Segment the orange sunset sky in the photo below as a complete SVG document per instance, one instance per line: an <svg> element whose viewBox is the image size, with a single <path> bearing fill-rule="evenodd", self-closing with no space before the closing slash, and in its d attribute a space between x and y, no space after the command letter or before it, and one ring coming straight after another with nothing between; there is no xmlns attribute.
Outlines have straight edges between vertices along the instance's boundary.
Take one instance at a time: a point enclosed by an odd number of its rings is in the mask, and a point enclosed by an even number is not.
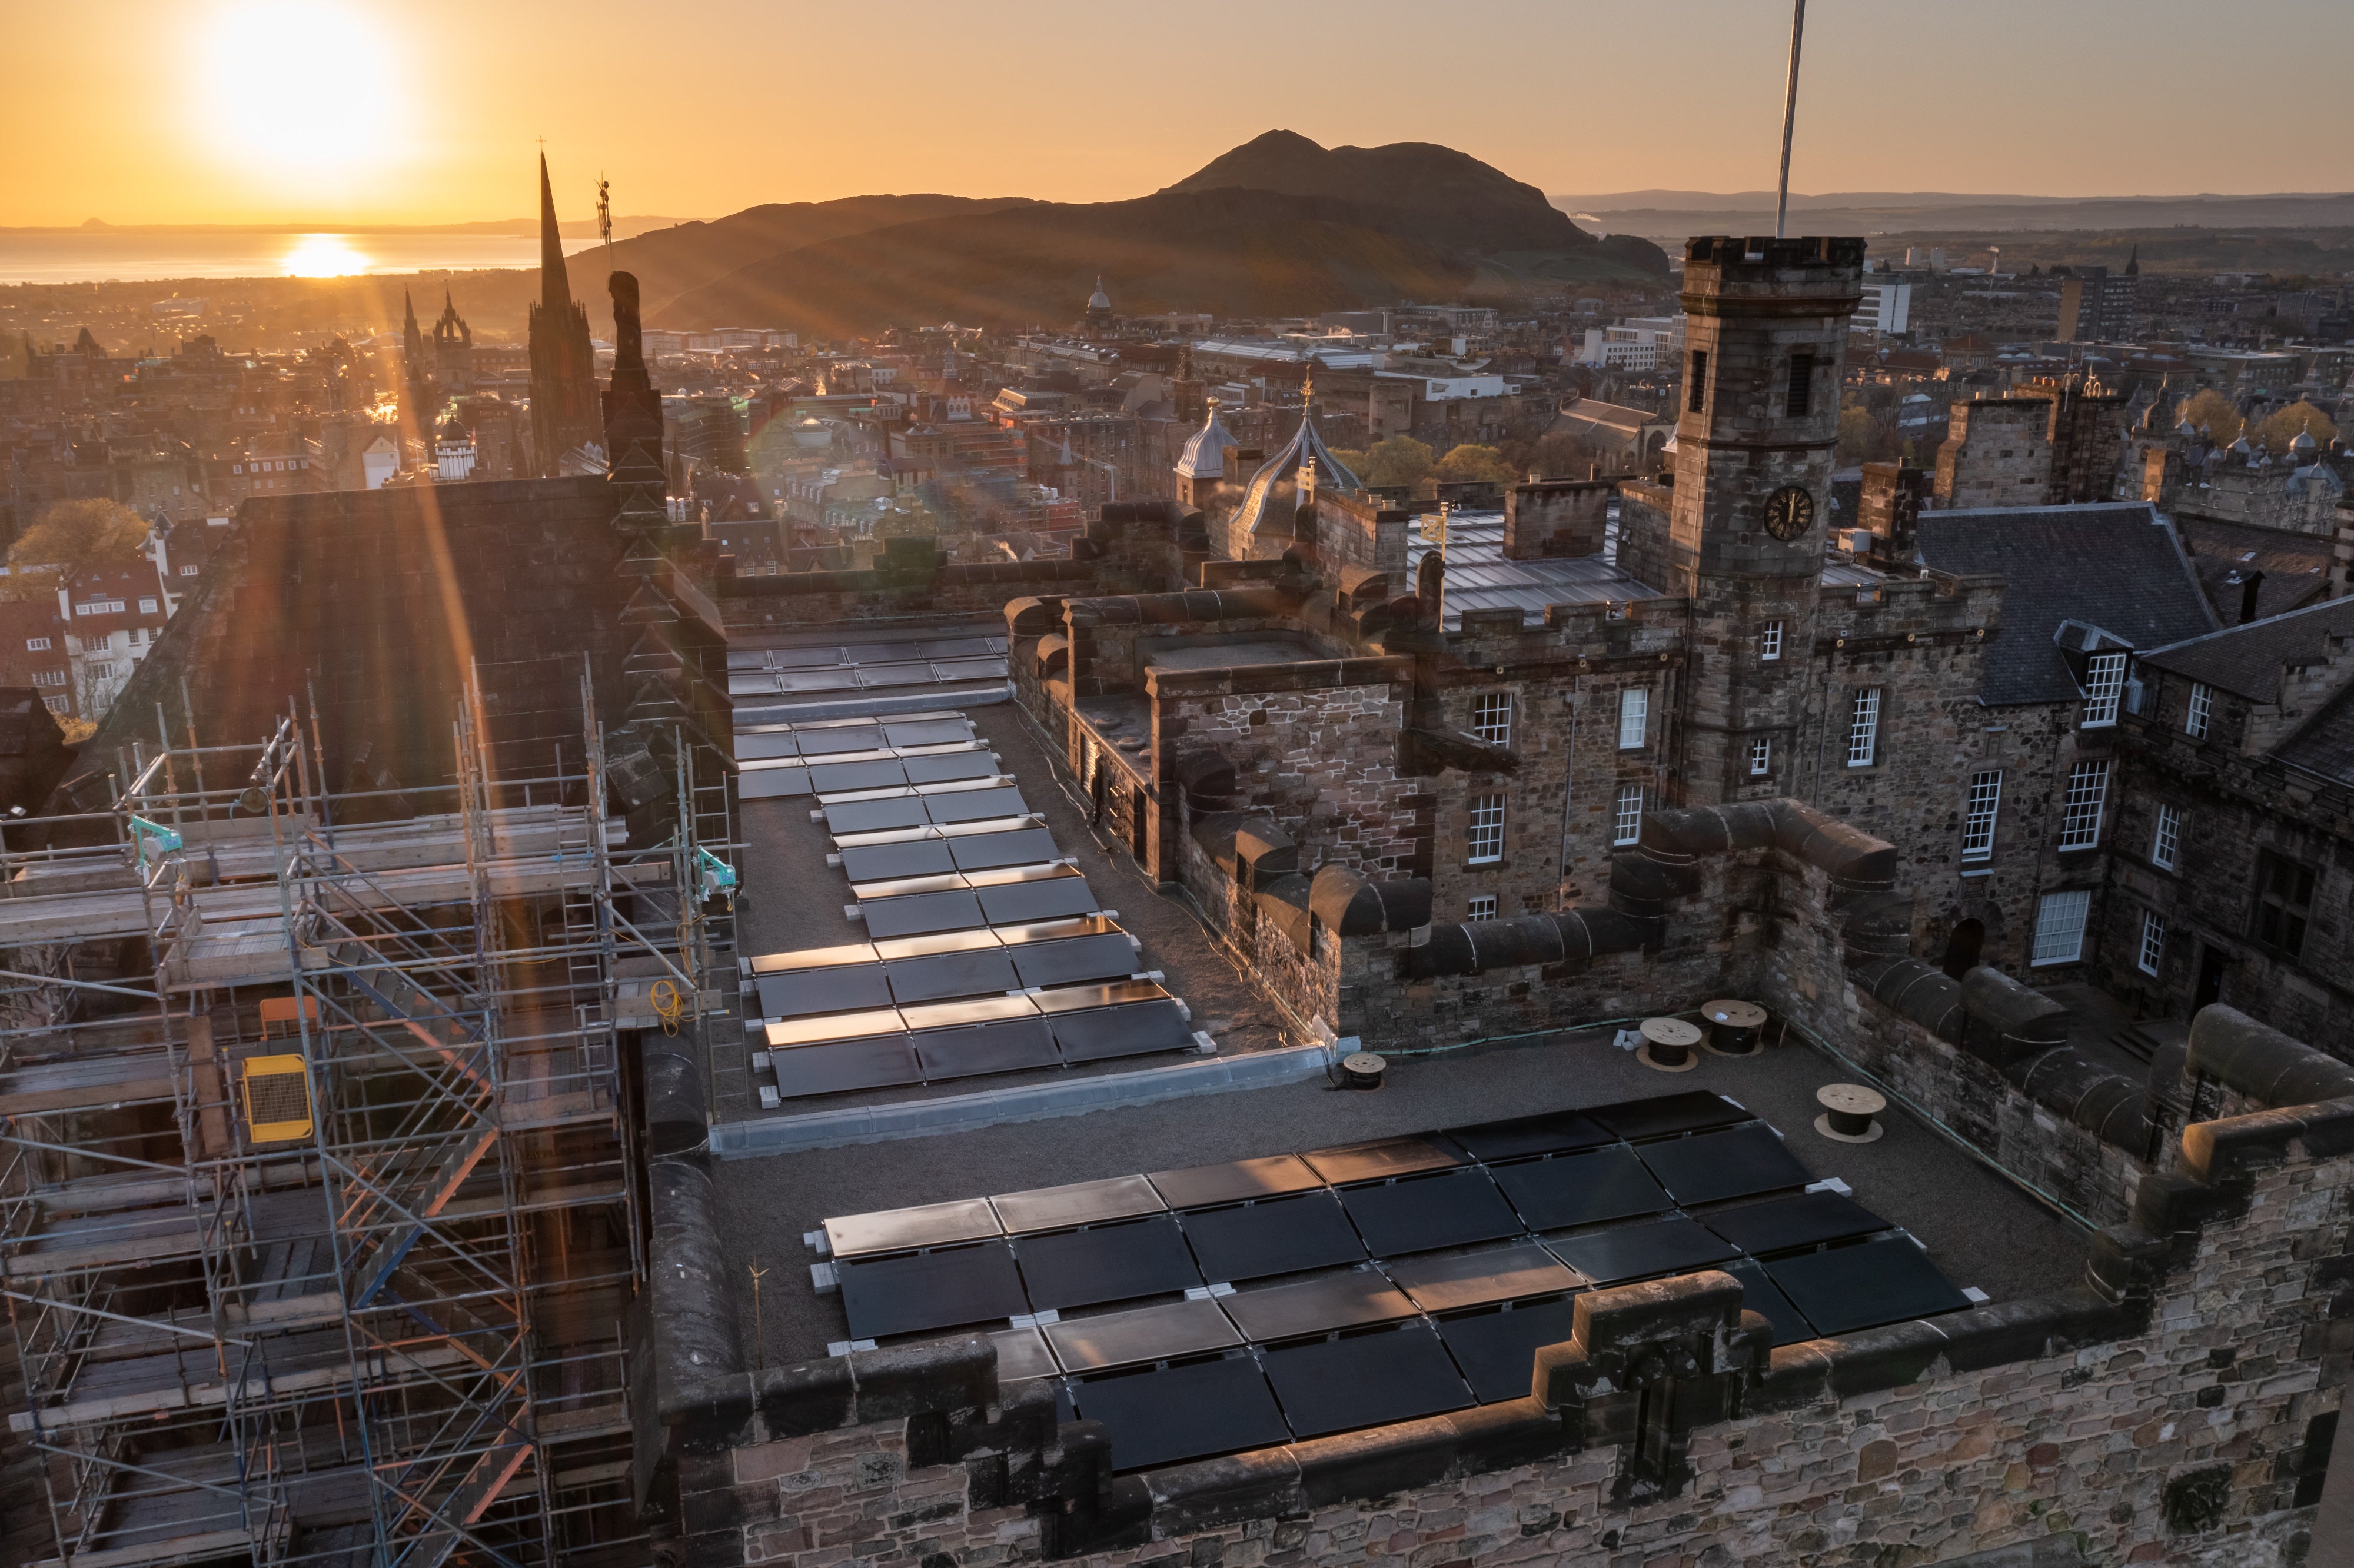
<svg viewBox="0 0 2354 1568"><path fill-rule="evenodd" d="M586 218L600 171L621 214L711 217L757 202L925 190L1091 201L1142 195L1277 124L1328 143L1442 141L1555 193L1771 188L1790 13L1786 0L1596 4L1582 0L1102 3L803 5L732 0L620 5L611 0L90 0L11 7L0 118L0 225L278 222L425 223L527 216L535 138L545 136L566 217ZM2343 190L2353 112L2342 81L2354 28L2348 0L1813 0L1792 183L1797 191L1972 191L2060 196Z"/></svg>

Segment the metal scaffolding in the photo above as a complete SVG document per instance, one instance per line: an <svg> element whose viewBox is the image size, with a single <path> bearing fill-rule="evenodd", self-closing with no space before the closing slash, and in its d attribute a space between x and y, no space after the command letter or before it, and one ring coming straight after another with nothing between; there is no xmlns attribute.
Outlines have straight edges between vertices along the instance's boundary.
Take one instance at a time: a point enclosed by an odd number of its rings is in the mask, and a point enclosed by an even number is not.
<svg viewBox="0 0 2354 1568"><path fill-rule="evenodd" d="M328 794L306 726L291 712L259 747L175 745L127 758L111 812L10 823L0 856L0 1271L24 1393L10 1435L34 1453L63 1560L81 1568L232 1560L268 1563L642 1563L652 1557L631 1505L624 1308L644 1280L642 1169L623 1065L631 1028L682 1022L632 971L668 981L689 1012L733 991L700 979L732 972L732 832L724 776L698 787L691 747L679 742L678 832L663 844L626 845L605 805L602 737L592 716L538 773L494 767L472 690L455 725L456 781L441 789Z"/></svg>

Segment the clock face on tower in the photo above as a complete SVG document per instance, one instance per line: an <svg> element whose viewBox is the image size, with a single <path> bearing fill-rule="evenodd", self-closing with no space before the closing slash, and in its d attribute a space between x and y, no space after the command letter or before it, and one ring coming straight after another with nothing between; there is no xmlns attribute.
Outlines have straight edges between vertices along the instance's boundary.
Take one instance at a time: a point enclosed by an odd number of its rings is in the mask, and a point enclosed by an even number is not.
<svg viewBox="0 0 2354 1568"><path fill-rule="evenodd" d="M1767 500L1765 510L1765 525L1776 539L1789 541L1803 535L1811 527L1816 508L1810 494L1803 488L1793 485L1778 489Z"/></svg>

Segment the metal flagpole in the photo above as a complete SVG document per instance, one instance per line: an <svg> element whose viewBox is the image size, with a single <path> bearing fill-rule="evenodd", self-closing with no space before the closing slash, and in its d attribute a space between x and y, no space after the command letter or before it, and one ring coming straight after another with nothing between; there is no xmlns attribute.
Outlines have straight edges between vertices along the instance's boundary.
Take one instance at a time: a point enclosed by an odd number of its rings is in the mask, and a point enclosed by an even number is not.
<svg viewBox="0 0 2354 1568"><path fill-rule="evenodd" d="M1805 5L1805 0L1794 0L1794 13L1787 76L1775 235L1777 239L1786 237L1790 162L1795 118Z"/></svg>

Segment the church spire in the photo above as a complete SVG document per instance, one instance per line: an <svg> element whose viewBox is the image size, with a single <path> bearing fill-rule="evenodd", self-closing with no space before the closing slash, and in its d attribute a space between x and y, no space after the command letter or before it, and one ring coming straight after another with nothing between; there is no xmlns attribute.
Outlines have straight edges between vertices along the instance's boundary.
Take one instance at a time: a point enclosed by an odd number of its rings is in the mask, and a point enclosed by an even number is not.
<svg viewBox="0 0 2354 1568"><path fill-rule="evenodd" d="M569 304L571 301L567 270L553 200L545 153L540 154L542 264L543 284L543 308Z"/></svg>

